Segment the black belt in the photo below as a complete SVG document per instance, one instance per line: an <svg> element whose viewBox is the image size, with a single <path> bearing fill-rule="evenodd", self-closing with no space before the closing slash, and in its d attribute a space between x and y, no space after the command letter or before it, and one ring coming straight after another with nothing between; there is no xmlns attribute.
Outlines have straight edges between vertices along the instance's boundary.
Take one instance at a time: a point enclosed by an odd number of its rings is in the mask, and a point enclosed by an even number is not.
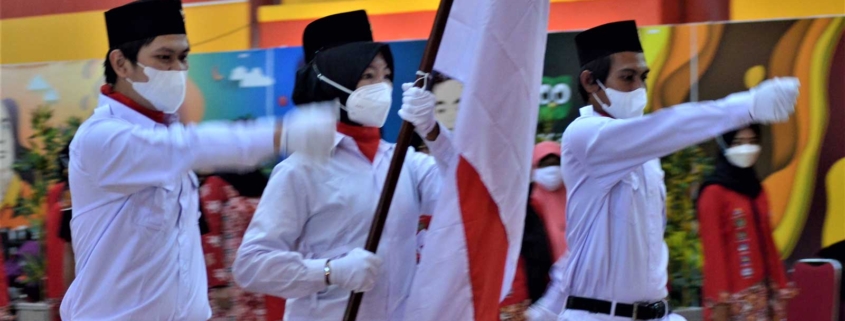
<svg viewBox="0 0 845 321"><path fill-rule="evenodd" d="M667 308L664 302L630 304L622 303L616 303L615 311L612 311L613 307L613 302L588 298L569 296L566 305L566 309L580 310L594 313L610 315L621 317L630 318L633 320L648 320L661 319L667 315Z"/></svg>

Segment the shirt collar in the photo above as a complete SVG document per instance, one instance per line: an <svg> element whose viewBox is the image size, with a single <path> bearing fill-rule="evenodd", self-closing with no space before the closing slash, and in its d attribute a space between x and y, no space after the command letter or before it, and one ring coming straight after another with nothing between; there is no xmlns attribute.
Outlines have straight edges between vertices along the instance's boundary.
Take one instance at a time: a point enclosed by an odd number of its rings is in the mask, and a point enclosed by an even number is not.
<svg viewBox="0 0 845 321"><path fill-rule="evenodd" d="M595 116L594 109L592 105L588 105L579 109L580 115L580 116L585 117L590 117Z"/></svg>
<svg viewBox="0 0 845 321"><path fill-rule="evenodd" d="M607 114L602 111L596 111L594 107L592 105L588 105L579 109L580 115L583 117L604 117L613 119L615 118Z"/></svg>
<svg viewBox="0 0 845 321"><path fill-rule="evenodd" d="M130 122L130 123L147 127L152 128L160 124L120 102L104 94L100 94L98 104L100 106L107 107L106 112L108 112L112 115Z"/></svg>
<svg viewBox="0 0 845 321"><path fill-rule="evenodd" d="M333 152L340 147L346 147L351 148L353 145L357 151L357 145L353 138L343 134L336 132L333 146L332 151ZM385 144L385 141L382 139L379 145L379 153L387 152L394 148L394 144Z"/></svg>

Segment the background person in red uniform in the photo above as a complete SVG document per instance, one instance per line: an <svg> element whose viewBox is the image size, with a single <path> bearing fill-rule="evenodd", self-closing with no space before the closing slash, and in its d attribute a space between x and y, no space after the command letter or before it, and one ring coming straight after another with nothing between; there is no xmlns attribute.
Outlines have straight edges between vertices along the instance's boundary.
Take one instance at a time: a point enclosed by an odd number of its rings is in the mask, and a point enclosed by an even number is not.
<svg viewBox="0 0 845 321"><path fill-rule="evenodd" d="M529 202L542 219L546 230L553 255L553 262L558 260L566 251L567 245L565 236L566 226L566 188L563 183L562 174L560 165L561 145L555 142L546 141L540 143L535 146L532 165L534 169L533 181L536 188L532 189Z"/></svg>
<svg viewBox="0 0 845 321"><path fill-rule="evenodd" d="M705 319L718 321L731 320L786 320L786 301L795 294L788 285L784 269L771 235L768 200L753 166L760 152L759 138L760 128L757 124L725 134L717 139L721 152L717 157L716 170L703 184L697 206L704 254L704 277Z"/></svg>
<svg viewBox="0 0 845 321"><path fill-rule="evenodd" d="M529 188L529 198L525 220L525 224L520 257L511 290L500 305L500 321L524 321L526 312L530 306L542 297L549 284L548 276L552 265L566 250L565 229L565 214L566 190L563 184L560 165L560 144L553 142L541 142L535 146L532 163L533 171L532 183Z"/></svg>
<svg viewBox="0 0 845 321"><path fill-rule="evenodd" d="M74 277L75 267L70 234L71 200L68 185L68 177L67 166L69 162L69 142L63 150L59 152L57 165L59 181L51 187L47 195L47 210L45 219L46 237L45 241L46 253L46 293L54 313L54 320L60 321L59 307L66 291Z"/></svg>
<svg viewBox="0 0 845 321"><path fill-rule="evenodd" d="M212 310L212 320L265 321L274 321L283 319L284 299L248 292L235 284L232 278L232 263L264 190L267 184L268 178L258 170L242 174L232 173L213 176L206 178L200 189L201 209L210 230L202 236L202 244L206 262L209 290L209 299Z"/></svg>
<svg viewBox="0 0 845 321"><path fill-rule="evenodd" d="M0 321L13 320L15 319L9 312L10 301L8 293L8 287L7 278L4 266L4 258L3 253L0 253ZM0 238L0 252L3 248L2 241Z"/></svg>

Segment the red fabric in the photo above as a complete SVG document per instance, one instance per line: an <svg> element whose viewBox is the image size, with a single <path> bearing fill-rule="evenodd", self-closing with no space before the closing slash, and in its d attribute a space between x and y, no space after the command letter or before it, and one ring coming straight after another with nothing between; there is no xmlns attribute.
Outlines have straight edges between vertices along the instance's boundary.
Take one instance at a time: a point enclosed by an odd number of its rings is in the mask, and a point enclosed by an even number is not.
<svg viewBox="0 0 845 321"><path fill-rule="evenodd" d="M225 269L224 247L222 245L223 228L222 205L228 199L223 187L228 185L225 181L218 177L208 177L203 184L204 189L201 198L201 205L203 209L203 213L209 229L208 233L202 236L202 246L206 263L208 283L209 288L228 285L227 279L223 276L219 275L214 272Z"/></svg>
<svg viewBox="0 0 845 321"><path fill-rule="evenodd" d="M837 301L840 291L839 287L840 281L837 276L841 277L841 269L837 269L832 260L812 260L813 262L800 261L795 264L792 279L796 284L799 290L798 295L790 302L788 310L788 320L833 320L841 302Z"/></svg>
<svg viewBox="0 0 845 321"><path fill-rule="evenodd" d="M530 200L531 204L534 209L542 219L549 239L553 256L553 261L557 261L565 252L567 248L566 238L565 234L566 230L566 188L562 186L561 188L555 191L549 191L537 184L535 184ZM533 156L532 167L536 168L541 160L549 155L555 155L560 157L561 152L561 148L560 144L552 142L543 142L536 145Z"/></svg>
<svg viewBox="0 0 845 321"><path fill-rule="evenodd" d="M602 109L601 108L597 109L593 108L593 111L599 115L603 117L611 118L615 118L612 116L608 113Z"/></svg>
<svg viewBox="0 0 845 321"><path fill-rule="evenodd" d="M46 201L47 209L45 220L46 240L45 238L46 256L46 292L47 298L56 299L61 299L65 292L63 267L64 261L64 257L65 241L59 237L59 231L61 227L62 219L62 199L65 189L65 183L59 183L51 187L48 192Z"/></svg>
<svg viewBox="0 0 845 321"><path fill-rule="evenodd" d="M354 126L338 122L337 127L338 132L350 137L355 141L359 149L370 161L372 163L377 152L381 139L379 128L371 127Z"/></svg>
<svg viewBox="0 0 845 321"><path fill-rule="evenodd" d="M522 303L530 299L527 280L527 273L525 270L525 262L521 257L518 262L512 287L510 292L501 303L501 306L508 306Z"/></svg>
<svg viewBox="0 0 845 321"><path fill-rule="evenodd" d="M472 287L473 309L475 313L475 321L499 321L499 301L505 270L507 254L508 242L506 230L500 216L498 207L492 198L474 167L465 159L461 156L456 172L458 196L467 246L469 266L470 282Z"/></svg>
<svg viewBox="0 0 845 321"><path fill-rule="evenodd" d="M0 255L0 309L4 309L9 306L8 287L8 283L4 262L4 255ZM0 249L3 248L2 244L2 240L0 240ZM0 314L2 314L2 311L0 311Z"/></svg>
<svg viewBox="0 0 845 321"><path fill-rule="evenodd" d="M265 303L267 311L266 317L266 321L279 321L283 319L284 315L286 300L281 298L270 296L265 296Z"/></svg>
<svg viewBox="0 0 845 321"><path fill-rule="evenodd" d="M704 258L703 274L704 278L703 288L705 303L705 319L709 318L711 305L715 303L727 303L734 302L741 296L758 292L753 287L761 285L764 278L763 272L767 270L773 282L771 286L781 290L787 288L787 277L771 234L768 203L766 193L762 193L754 200L718 185L710 185L703 190L698 201L699 228L701 235ZM756 206L758 217L754 218L755 212L752 207L752 201Z"/></svg>
<svg viewBox="0 0 845 321"><path fill-rule="evenodd" d="M118 92L114 91L112 85L106 84L101 87L101 93L127 106L128 107L158 123L166 124L165 118L165 114L160 111L152 110L142 106L126 96Z"/></svg>
<svg viewBox="0 0 845 321"><path fill-rule="evenodd" d="M233 317L237 320L249 321L256 320L263 314L265 319L277 321L281 319L284 313L285 303L284 299L247 292L236 285L233 281L231 273L231 268L236 252L240 246L242 239L258 203L258 199L241 197L233 187L220 177L208 177L203 184L200 193L201 204L210 232L202 236L202 243L207 269L210 302L213 314L211 320L228 320ZM217 303L221 300L229 300L233 307L227 310Z"/></svg>

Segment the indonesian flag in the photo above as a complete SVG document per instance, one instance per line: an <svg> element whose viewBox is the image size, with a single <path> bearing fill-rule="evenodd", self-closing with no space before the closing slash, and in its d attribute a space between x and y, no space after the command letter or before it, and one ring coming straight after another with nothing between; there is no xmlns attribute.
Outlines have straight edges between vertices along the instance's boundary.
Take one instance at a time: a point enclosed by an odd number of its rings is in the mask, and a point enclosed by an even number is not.
<svg viewBox="0 0 845 321"><path fill-rule="evenodd" d="M479 321L499 321L499 302L508 294L514 276L521 246L537 120L542 72L547 34L549 0L455 0L434 68L464 83L453 141L458 157L450 161L444 175L440 198L428 231L406 311L406 321L472 320Z"/></svg>

